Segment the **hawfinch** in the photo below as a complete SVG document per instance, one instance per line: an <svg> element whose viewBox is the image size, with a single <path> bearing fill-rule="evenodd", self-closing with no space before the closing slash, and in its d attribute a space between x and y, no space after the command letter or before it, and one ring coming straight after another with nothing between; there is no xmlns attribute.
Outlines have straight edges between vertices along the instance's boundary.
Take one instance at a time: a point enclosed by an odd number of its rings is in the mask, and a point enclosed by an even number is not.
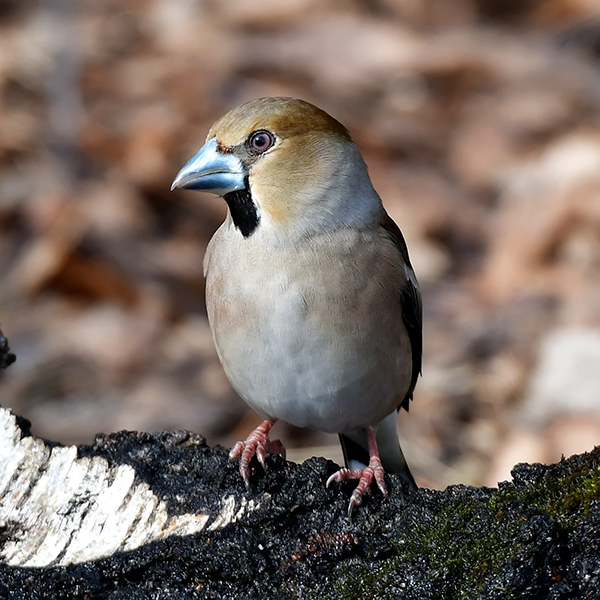
<svg viewBox="0 0 600 600"><path fill-rule="evenodd" d="M270 97L253 100L227 113L212 126L202 149L180 170L171 187L201 190L222 196L228 206L228 216L209 243L204 262L207 310L216 348L227 376L241 397L266 420L232 450L229 458L240 458L239 469L249 490L249 463L255 453L264 469L266 452L286 453L279 440L269 440L269 430L278 419L296 426L339 433L346 466L331 476L327 483L359 479L348 506L349 517L374 479L385 497L384 468L400 475L411 489L417 489L396 437L397 410L408 407L421 369L422 341L422 299L402 233L383 208L380 197L374 189L361 154L344 126L316 106L295 98Z"/></svg>

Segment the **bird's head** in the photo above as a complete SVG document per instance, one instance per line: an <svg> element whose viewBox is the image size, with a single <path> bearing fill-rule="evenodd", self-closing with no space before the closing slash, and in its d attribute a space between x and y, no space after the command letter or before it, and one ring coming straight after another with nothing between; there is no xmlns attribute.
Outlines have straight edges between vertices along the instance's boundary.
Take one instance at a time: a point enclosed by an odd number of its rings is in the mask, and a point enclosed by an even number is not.
<svg viewBox="0 0 600 600"><path fill-rule="evenodd" d="M377 222L382 213L381 202L370 181L365 163L345 127L322 110L307 102L295 98L270 97L253 100L234 109L219 119L209 131L206 142L196 155L183 167L174 180L172 188L197 189L217 194L227 201L233 223L244 237L250 237L257 229L270 230L276 234L291 233L299 235L343 227L361 227Z"/></svg>

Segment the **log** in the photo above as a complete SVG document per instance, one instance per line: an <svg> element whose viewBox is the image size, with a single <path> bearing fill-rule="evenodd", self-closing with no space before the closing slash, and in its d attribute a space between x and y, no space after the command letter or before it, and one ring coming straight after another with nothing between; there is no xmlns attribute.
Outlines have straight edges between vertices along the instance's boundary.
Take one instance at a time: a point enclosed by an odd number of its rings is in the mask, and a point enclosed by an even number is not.
<svg viewBox="0 0 600 600"><path fill-rule="evenodd" d="M4 336L0 328L0 369L5 369L16 361L16 357L10 350L9 346L8 341Z"/></svg>
<svg viewBox="0 0 600 600"><path fill-rule="evenodd" d="M550 465L517 465L512 482L502 482L498 489L452 486L443 491L423 489L408 493L399 477L387 476L391 497L385 500L378 491L368 494L350 522L346 513L352 482L325 488L326 479L338 466L320 457L296 465L276 456L268 458L266 472L253 462L250 493L245 490L235 462L229 460L226 448L208 446L202 436L184 431L165 433L122 432L97 436L91 446L67 447L31 436L28 421L0 408L0 598L70 598L236 598L486 598L595 598L600 590L600 449Z"/></svg>

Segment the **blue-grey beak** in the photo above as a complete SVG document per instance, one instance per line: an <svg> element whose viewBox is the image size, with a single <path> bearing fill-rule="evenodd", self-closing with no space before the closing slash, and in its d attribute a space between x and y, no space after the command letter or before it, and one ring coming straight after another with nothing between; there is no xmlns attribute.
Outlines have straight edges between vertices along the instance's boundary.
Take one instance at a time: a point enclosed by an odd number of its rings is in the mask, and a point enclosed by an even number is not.
<svg viewBox="0 0 600 600"><path fill-rule="evenodd" d="M245 170L241 160L232 154L224 154L218 151L216 138L211 138L187 163L179 172L172 184L171 189L182 188L206 191L221 196L233 191L243 189L245 185Z"/></svg>

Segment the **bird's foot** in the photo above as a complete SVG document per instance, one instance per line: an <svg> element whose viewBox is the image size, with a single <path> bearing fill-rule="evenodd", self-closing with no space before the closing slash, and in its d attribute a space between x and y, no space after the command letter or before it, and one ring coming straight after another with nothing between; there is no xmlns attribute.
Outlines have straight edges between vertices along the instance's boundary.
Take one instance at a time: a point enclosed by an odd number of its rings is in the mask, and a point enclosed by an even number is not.
<svg viewBox="0 0 600 600"><path fill-rule="evenodd" d="M268 434L275 422L275 419L267 419L251 432L245 442L238 441L229 453L229 459L234 459L240 457L239 469L248 491L250 490L250 483L249 479L250 473L249 465L252 458L255 455L264 469L266 469L265 460L267 453L278 454L285 458L286 452L284 447L280 440L270 440Z"/></svg>
<svg viewBox="0 0 600 600"><path fill-rule="evenodd" d="M367 428L367 434L370 456L369 465L362 469L354 469L342 468L329 477L326 483L327 488L333 482L340 482L350 479L358 479L359 483L353 492L349 503L348 512L348 518L351 520L352 513L354 508L362 503L363 495L370 487L374 478L377 485L384 497L388 497L387 487L384 480L384 476L385 472L381 463L377 447L374 428Z"/></svg>

